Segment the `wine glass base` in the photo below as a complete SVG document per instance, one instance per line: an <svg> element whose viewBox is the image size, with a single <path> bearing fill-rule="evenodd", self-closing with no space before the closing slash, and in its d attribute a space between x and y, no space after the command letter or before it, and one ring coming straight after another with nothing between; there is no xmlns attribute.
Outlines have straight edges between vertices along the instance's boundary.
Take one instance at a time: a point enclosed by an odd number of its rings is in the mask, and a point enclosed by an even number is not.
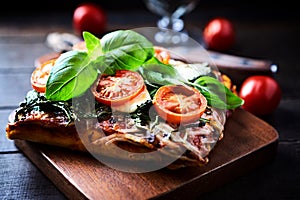
<svg viewBox="0 0 300 200"><path fill-rule="evenodd" d="M163 30L164 29L168 29L168 28L174 31L180 32L184 30L184 21L182 19L178 18L166 17L167 16L163 17L157 22L157 26L161 29Z"/></svg>
<svg viewBox="0 0 300 200"><path fill-rule="evenodd" d="M179 32L166 29L167 30L162 30L158 32L154 35L154 38L157 43L172 44L178 44L187 42L189 38L189 35L185 32Z"/></svg>

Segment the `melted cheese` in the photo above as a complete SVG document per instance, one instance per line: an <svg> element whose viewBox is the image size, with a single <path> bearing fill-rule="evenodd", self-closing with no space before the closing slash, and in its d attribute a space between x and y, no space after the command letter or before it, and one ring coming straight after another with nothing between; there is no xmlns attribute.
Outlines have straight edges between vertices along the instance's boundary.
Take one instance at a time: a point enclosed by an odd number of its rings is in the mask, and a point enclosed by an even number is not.
<svg viewBox="0 0 300 200"><path fill-rule="evenodd" d="M181 61L170 59L169 64L170 64L178 71L181 76L186 78L188 80L192 80L200 76L207 75L211 72L211 70L210 66L206 63L188 63L188 64Z"/></svg>
<svg viewBox="0 0 300 200"><path fill-rule="evenodd" d="M143 103L144 103L148 100L151 100L150 94L149 93L145 86L141 93L139 94L134 98L121 105L111 105L112 110L129 113L134 112L137 108L137 107Z"/></svg>

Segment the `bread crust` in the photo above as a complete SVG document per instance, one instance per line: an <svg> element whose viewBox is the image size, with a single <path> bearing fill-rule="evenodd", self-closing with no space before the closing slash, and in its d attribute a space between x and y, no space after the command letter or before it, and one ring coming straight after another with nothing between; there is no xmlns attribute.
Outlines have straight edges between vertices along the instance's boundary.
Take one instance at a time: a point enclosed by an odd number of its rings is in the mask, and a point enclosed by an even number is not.
<svg viewBox="0 0 300 200"><path fill-rule="evenodd" d="M12 140L17 139L25 140L52 145L64 147L69 149L76 150L84 151L86 150L79 137L76 131L74 124L67 125L55 123L51 123L47 120L35 119L33 120L26 120L14 122L11 122L6 125L6 134L7 138Z"/></svg>

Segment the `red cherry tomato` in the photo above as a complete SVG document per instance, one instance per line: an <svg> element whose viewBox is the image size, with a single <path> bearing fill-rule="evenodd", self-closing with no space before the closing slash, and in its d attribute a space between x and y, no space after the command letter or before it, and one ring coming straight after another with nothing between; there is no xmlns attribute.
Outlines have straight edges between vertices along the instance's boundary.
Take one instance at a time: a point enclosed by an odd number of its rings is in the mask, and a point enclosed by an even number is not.
<svg viewBox="0 0 300 200"><path fill-rule="evenodd" d="M73 27L76 33L80 35L82 35L82 31L87 31L95 35L100 35L104 32L106 28L107 18L105 11L99 6L95 4L91 3L83 3L78 6L74 11L73 16Z"/></svg>
<svg viewBox="0 0 300 200"><path fill-rule="evenodd" d="M209 21L204 28L203 35L203 39L208 49L219 51L222 51L227 50L234 44L235 40L235 31L233 23L229 20L220 16Z"/></svg>
<svg viewBox="0 0 300 200"><path fill-rule="evenodd" d="M272 113L276 109L280 102L281 98L281 89L277 81L273 78L269 76L263 75L255 75L249 77L245 79L240 88L239 95L244 101L243 108L248 111L255 115L263 116Z"/></svg>

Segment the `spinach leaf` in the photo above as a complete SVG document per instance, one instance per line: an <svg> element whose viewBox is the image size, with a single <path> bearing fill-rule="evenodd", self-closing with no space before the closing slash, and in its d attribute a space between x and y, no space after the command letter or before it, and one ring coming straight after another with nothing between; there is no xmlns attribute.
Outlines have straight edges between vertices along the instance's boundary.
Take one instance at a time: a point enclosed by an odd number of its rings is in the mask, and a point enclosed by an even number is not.
<svg viewBox="0 0 300 200"><path fill-rule="evenodd" d="M244 102L241 98L236 95L217 79L209 76L200 76L192 85L194 86L205 96L208 102L208 104L214 107L221 109L232 109L241 106Z"/></svg>
<svg viewBox="0 0 300 200"><path fill-rule="evenodd" d="M98 74L95 65L95 63L90 60L86 52L73 51L69 51L62 54L56 61L51 71L47 82L45 95L48 100L61 101L66 101L74 97L82 95L93 83L97 78Z"/></svg>

